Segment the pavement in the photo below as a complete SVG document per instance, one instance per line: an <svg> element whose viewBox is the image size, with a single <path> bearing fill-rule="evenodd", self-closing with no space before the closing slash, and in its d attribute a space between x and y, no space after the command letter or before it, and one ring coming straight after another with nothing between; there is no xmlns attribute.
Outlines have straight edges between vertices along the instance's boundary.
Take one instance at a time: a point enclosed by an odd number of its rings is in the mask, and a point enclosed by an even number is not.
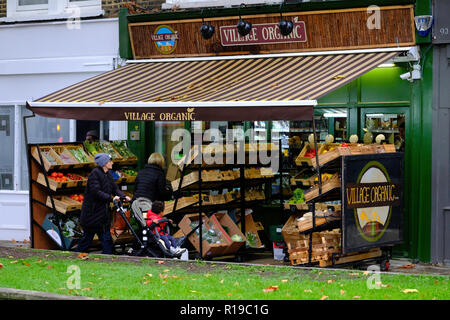
<svg viewBox="0 0 450 320"><path fill-rule="evenodd" d="M390 265L389 272L392 273L414 274L425 275L423 274L436 275L443 275L450 276L450 265L426 263L404 258L394 258L389 261ZM255 253L252 254L243 261L246 264L255 265L289 266L289 263L277 260L274 260L272 252L265 251L267 252ZM10 241L0 240L0 247L17 248L23 248L25 249L30 248L30 241ZM228 263L235 263L234 257L230 257L227 259L221 259L223 258L214 259L214 262L221 261ZM101 251L95 251L91 253L101 253Z"/></svg>

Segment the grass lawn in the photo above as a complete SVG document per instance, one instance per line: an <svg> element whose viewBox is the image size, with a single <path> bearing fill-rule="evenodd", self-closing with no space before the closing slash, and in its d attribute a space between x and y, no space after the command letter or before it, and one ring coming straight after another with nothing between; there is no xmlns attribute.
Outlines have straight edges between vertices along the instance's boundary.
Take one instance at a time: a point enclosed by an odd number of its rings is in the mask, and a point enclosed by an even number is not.
<svg viewBox="0 0 450 320"><path fill-rule="evenodd" d="M288 267L246 266L227 264L212 264L201 261L185 261L141 259L134 262L110 261L113 259L93 255L78 257L72 253L48 254L44 252L37 256L19 258L11 256L7 257L0 257L0 287L42 291L63 294L86 296L106 299L199 300L207 299L216 300L288 300L292 299L313 300L370 300L374 299L379 300L431 299L448 300L450 296L448 276L442 276L375 274L361 271L316 269L312 270ZM80 287L76 289L76 281L78 274ZM375 287L369 290L368 283Z"/></svg>

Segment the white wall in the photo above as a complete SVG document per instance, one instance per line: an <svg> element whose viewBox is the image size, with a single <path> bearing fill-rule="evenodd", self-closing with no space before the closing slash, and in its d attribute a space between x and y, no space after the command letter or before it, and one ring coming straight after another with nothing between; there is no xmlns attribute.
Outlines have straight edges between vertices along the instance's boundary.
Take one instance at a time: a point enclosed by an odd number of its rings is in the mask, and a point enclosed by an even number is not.
<svg viewBox="0 0 450 320"><path fill-rule="evenodd" d="M4 105L24 105L26 101L35 99L106 71L112 70L117 57L119 40L118 31L118 19L112 19L82 20L79 29L68 29L66 22L51 22L5 25L0 25L0 108ZM10 191L0 191L0 240L21 240L28 239L30 235L29 206L29 197L28 192L18 190ZM16 152L15 163L16 169L21 167L20 152ZM25 141L21 137L14 147L20 150ZM16 128L17 134L21 136L22 124L21 118L20 123ZM72 138L75 132L71 132ZM71 125L72 131L75 126Z"/></svg>

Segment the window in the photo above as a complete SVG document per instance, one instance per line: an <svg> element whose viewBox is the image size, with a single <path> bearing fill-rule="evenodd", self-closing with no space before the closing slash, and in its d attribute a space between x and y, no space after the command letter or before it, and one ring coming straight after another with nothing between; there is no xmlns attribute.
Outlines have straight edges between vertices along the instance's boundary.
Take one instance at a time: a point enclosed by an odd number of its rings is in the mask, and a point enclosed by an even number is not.
<svg viewBox="0 0 450 320"><path fill-rule="evenodd" d="M0 152L0 190L14 190L14 180L13 182L14 174L14 135L15 111L14 106L0 106L0 144L2 147L2 152Z"/></svg>
<svg viewBox="0 0 450 320"><path fill-rule="evenodd" d="M89 17L102 15L103 13L101 0L7 0L7 18L0 18L0 22L30 21L35 20L40 20L63 19Z"/></svg>

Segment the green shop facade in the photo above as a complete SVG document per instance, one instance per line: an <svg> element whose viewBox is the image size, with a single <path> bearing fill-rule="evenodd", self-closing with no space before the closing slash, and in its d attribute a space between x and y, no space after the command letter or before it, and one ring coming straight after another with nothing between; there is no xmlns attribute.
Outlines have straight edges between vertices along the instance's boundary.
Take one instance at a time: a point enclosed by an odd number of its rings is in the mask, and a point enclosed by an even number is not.
<svg viewBox="0 0 450 320"><path fill-rule="evenodd" d="M152 152L161 152L170 164L172 148L179 142L170 140L174 129L185 128L193 133L209 128L234 128L251 129L262 132L260 139L270 139L275 130L280 132L282 152L295 173L295 158L300 151L293 141L305 141L314 130L321 142L331 133L337 142L348 142L351 135L357 135L361 143L365 137L383 135L383 139L404 154L402 235L403 243L394 248L394 254L430 262L431 234L431 209L432 57L430 37L421 37L415 32L414 16L429 14L427 1L388 0L384 1L343 1L322 2L230 8L213 8L129 14L128 9L121 9L119 15L120 57L131 62L126 66L29 103L28 107L40 115L83 120L128 120L128 140L130 148L138 156L140 168ZM192 77L189 70L197 67L200 74L227 64L226 80L216 76L210 82L223 81L226 92L214 92L186 84L182 77ZM282 225L287 218L274 209L281 206L268 203L255 209L266 231L272 225ZM287 36L281 36L277 26L281 16L292 23L293 31ZM239 36L236 25L241 19L252 24L247 35ZM247 69L235 71L254 87L233 83L233 67ZM127 81L127 90L121 91L116 78L113 86L108 86L108 80L118 76ZM187 114L187 118L165 119L160 117L171 113ZM171 75L166 66L173 67L184 74ZM211 121L196 121L190 118L194 109L200 119ZM143 103L157 112L141 112ZM270 63L271 72L261 67L268 61L279 61ZM209 34L200 34L201 26L208 26ZM198 100L184 97L191 93L191 88ZM277 84L283 81L293 81L288 87ZM295 88L292 83L301 83L303 90ZM201 100L217 96L223 100ZM282 70L284 75L277 78L277 70ZM180 61L187 67L175 68ZM246 92L239 92L239 87L246 88Z"/></svg>
<svg viewBox="0 0 450 320"><path fill-rule="evenodd" d="M431 144L432 124L431 110L433 53L430 36L422 37L416 34L415 39L419 55L416 59L398 59L399 62L386 64L370 71L342 87L320 98L314 109L315 118L324 120L327 132L337 137L341 135L340 129L346 130L344 140L348 140L351 134L357 134L361 142L371 114L404 121L404 136L400 136L401 147L404 152L404 189L403 244L395 247L394 251L397 255L423 261L430 261L431 199L431 174L432 148ZM129 25L135 23L178 20L210 18L242 15L250 19L252 15L279 13L279 6L233 8L167 12L134 15L130 15L127 9L121 9L119 16L120 40L120 54L122 59L134 59ZM149 154L157 150L163 152L170 148L170 142L165 138L155 121L128 121L129 137L130 146L140 159L140 165L144 164ZM302 12L321 10L326 11L351 9L356 7L366 8L372 5L385 6L414 6L414 16L431 14L429 1L357 1L336 1L327 3L303 3L299 5L285 5L282 12ZM420 63L422 75L421 79L410 81L401 79L401 75L410 71L413 63ZM264 215L267 225L280 222L270 212L270 205ZM342 129L342 122L339 114L345 114L345 125ZM246 122L241 124L245 128L252 128L252 123ZM324 119L323 114L336 113L336 117L331 116ZM189 130L192 124L186 121L183 126ZM132 140L136 132L140 136L141 140ZM268 121L265 128L272 128L272 122ZM200 29L192 30L200 35Z"/></svg>

